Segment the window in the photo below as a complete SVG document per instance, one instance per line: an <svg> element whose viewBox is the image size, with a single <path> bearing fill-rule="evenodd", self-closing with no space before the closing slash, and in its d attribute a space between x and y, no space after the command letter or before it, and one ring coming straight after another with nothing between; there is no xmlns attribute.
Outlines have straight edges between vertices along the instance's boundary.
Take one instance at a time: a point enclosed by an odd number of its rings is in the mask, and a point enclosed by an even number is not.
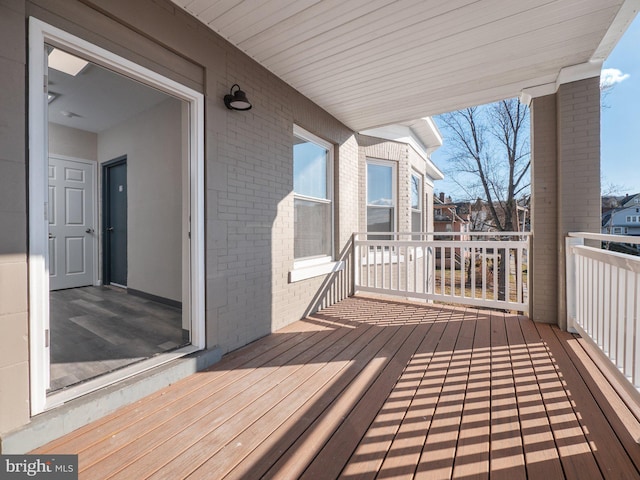
<svg viewBox="0 0 640 480"><path fill-rule="evenodd" d="M423 185L422 176L414 172L411 174L411 232L421 232L423 229L422 225L423 215L422 211L423 199Z"/></svg>
<svg viewBox="0 0 640 480"><path fill-rule="evenodd" d="M368 160L367 165L367 232L393 232L395 228L395 164L393 163L376 160Z"/></svg>
<svg viewBox="0 0 640 480"><path fill-rule="evenodd" d="M332 156L332 145L297 126L294 126L293 168L294 204L294 257L296 261L303 260L313 260L331 259L333 249L332 240L332 190L331 186Z"/></svg>

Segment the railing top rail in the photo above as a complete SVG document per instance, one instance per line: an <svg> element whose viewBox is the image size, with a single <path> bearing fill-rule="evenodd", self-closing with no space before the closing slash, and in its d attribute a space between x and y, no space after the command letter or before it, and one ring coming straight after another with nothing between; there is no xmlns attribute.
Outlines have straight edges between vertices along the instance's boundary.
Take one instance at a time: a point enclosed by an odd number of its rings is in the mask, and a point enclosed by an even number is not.
<svg viewBox="0 0 640 480"><path fill-rule="evenodd" d="M636 236L624 235L600 234L596 233L584 232L569 232L568 235L569 237L608 242L640 244L640 237Z"/></svg>
<svg viewBox="0 0 640 480"><path fill-rule="evenodd" d="M425 236L429 235L436 236L463 236L486 237L504 237L523 236L528 237L532 235L532 232L354 232L354 235L358 236L362 235L371 236Z"/></svg>
<svg viewBox="0 0 640 480"><path fill-rule="evenodd" d="M611 264L624 269L640 273L640 257L630 255L622 253L585 246L574 246L573 249L574 253L597 260L602 262Z"/></svg>

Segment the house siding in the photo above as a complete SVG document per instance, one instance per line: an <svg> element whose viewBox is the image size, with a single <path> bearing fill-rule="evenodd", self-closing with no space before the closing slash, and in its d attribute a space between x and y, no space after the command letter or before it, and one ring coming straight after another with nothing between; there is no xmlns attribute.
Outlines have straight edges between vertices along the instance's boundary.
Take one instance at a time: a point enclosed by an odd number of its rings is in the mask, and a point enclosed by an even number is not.
<svg viewBox="0 0 640 480"><path fill-rule="evenodd" d="M348 256L352 231L358 230L358 148L354 133L326 112L168 1L135 0L113 1L34 0L27 2L0 2L0 168L0 220L4 221L0 238L0 435L29 423L27 280L26 73L26 17L33 16L205 94L205 158L206 326L207 348L220 347L224 353L233 350L351 294L351 268ZM338 273L290 283L288 274L293 268L293 124L301 126L334 145L334 219L335 257L347 259L347 268ZM228 111L221 100L234 82L240 84L254 106L250 112Z"/></svg>

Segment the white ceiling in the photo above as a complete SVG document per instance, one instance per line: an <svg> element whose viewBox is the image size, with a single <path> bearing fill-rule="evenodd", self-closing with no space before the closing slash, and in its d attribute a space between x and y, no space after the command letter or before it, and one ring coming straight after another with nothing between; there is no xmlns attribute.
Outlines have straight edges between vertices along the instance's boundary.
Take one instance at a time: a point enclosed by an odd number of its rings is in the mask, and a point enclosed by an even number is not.
<svg viewBox="0 0 640 480"><path fill-rule="evenodd" d="M78 75L72 76L50 68L48 72L49 92L57 96L48 104L48 117L50 122L96 133L104 131L172 97L164 93L90 62Z"/></svg>
<svg viewBox="0 0 640 480"><path fill-rule="evenodd" d="M584 65L569 71L592 77L632 19L640 4L639 0L257 0L172 0L286 82L355 130L402 122L457 109L519 95L524 88L543 86L532 92L550 93L564 67Z"/></svg>

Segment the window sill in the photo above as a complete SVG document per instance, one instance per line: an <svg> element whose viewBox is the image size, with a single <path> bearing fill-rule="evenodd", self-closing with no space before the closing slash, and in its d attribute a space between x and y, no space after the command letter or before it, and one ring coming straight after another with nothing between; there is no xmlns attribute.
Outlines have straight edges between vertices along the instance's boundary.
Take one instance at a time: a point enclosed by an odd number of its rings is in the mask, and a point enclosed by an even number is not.
<svg viewBox="0 0 640 480"><path fill-rule="evenodd" d="M344 270L345 266L345 261L331 262L333 261L325 263L304 267L298 267L289 272L289 283L293 283L304 280Z"/></svg>

